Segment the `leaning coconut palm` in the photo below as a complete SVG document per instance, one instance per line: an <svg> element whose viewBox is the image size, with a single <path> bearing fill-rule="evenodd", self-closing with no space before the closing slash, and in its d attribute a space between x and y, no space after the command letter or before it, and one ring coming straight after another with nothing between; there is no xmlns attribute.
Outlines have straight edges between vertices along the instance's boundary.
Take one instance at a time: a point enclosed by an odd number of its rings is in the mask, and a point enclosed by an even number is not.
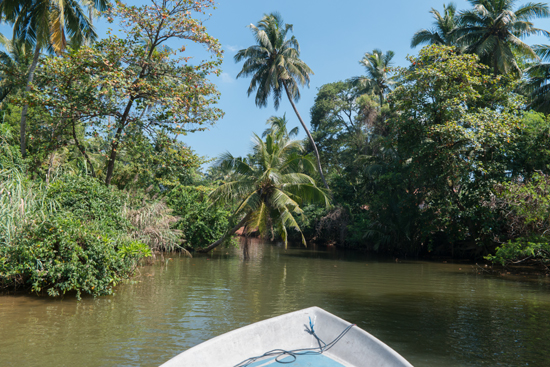
<svg viewBox="0 0 550 367"><path fill-rule="evenodd" d="M443 3L443 15L433 8L430 12L435 19L434 26L431 30L421 29L415 33L411 41L411 49L419 45L429 45L433 44L437 45L456 46L456 37L453 31L458 25L458 18L455 3L451 3L447 6Z"/></svg>
<svg viewBox="0 0 550 367"><path fill-rule="evenodd" d="M469 0L475 9L460 12L460 26L455 31L459 43L467 46L467 52L475 53L480 57L481 61L492 68L495 75L513 73L521 76L521 70L517 63L516 56L536 59L537 57L533 49L525 43L521 39L530 35L539 34L549 35L548 31L534 27L531 20L550 16L550 11L548 5L543 3L528 3L513 11L516 0Z"/></svg>
<svg viewBox="0 0 550 367"><path fill-rule="evenodd" d="M392 64L392 60L395 55L393 51L388 51L384 54L380 49L376 49L371 53L367 52L359 63L366 68L367 75L352 78L352 82L367 91L375 94L379 97L380 103L380 107L383 107L385 96L392 88L395 83L390 74L390 68Z"/></svg>
<svg viewBox="0 0 550 367"><path fill-rule="evenodd" d="M231 179L213 191L210 196L214 202L227 203L237 202L238 206L234 213L234 217L239 223L226 232L224 236L204 249L198 251L207 252L220 245L240 228L244 226L246 233L257 229L262 235L266 235L270 232L280 235L284 242L286 248L288 239L287 233L289 228L297 230L301 235L303 244L306 245L306 241L296 220L297 216L303 215L302 205L309 203L319 204L329 207L330 201L325 191L318 187L310 174L316 174L316 165L312 158L304 153L304 148L301 142L296 140L291 140L286 136L271 133L267 135L265 141L258 136L254 134L253 139L254 144L253 153L246 158L234 157L228 153L222 155L216 165L232 172Z"/></svg>
<svg viewBox="0 0 550 367"><path fill-rule="evenodd" d="M299 86L309 85L310 80L309 75L314 73L300 58L300 48L297 39L293 36L287 40L287 33L293 30L293 25L285 24L280 14L272 13L264 16L257 26L250 23L249 27L255 35L258 44L238 51L234 58L236 62L245 61L242 69L236 77L253 76L248 91L249 96L256 90L255 104L260 108L267 106L268 97L273 93L275 109L278 109L283 89L286 93L289 100L301 124L304 129L313 148L317 161L318 170L324 185L328 189L326 181L322 171L318 150L314 140L299 113L294 102L299 100L300 96Z"/></svg>
<svg viewBox="0 0 550 367"><path fill-rule="evenodd" d="M542 61L526 70L526 74L528 78L526 82L525 89L531 99L530 106L538 111L546 114L550 114L550 44L548 45L538 45L533 48Z"/></svg>
<svg viewBox="0 0 550 367"><path fill-rule="evenodd" d="M0 4L0 19L9 23L13 24L13 35L14 39L25 41L34 45L34 54L28 72L25 92L28 93L34 78L34 74L42 48L60 54L65 48L69 37L75 43L82 44L87 40L96 38L97 36L79 1L69 0L2 0ZM25 104L22 109L20 127L21 155L26 156L26 119L28 104ZM106 10L109 4L109 0L98 0L93 3L94 7L101 11ZM93 6L88 0L86 6Z"/></svg>

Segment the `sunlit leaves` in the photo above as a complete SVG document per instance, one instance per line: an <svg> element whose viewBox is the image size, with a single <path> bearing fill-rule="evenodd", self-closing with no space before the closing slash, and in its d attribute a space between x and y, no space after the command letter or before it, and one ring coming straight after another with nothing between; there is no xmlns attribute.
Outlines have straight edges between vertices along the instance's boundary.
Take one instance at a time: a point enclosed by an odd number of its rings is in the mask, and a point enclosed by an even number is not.
<svg viewBox="0 0 550 367"><path fill-rule="evenodd" d="M210 1L171 1L167 0L143 6L132 6L117 2L115 7L109 9L108 16L111 21L120 20L126 34L123 38L111 34L106 38L92 45L73 50L60 57L52 57L44 59L37 73L37 83L40 87L33 87L26 101L46 108L54 118L84 125L88 134L109 141L108 148L103 153L107 164L105 181L108 185L113 177L114 165L118 152L126 145L132 143L131 136L145 136L154 141L160 132L172 139L189 132L202 130L224 115L215 105L220 97L215 85L207 79L207 75L219 75L222 54L218 41L207 34L200 18L214 4ZM212 58L193 63L185 53L185 44L175 49L165 46L170 41L187 41L204 45Z"/></svg>
<svg viewBox="0 0 550 367"><path fill-rule="evenodd" d="M271 231L281 236L286 246L287 240L287 228L292 228L302 233L295 217L303 215L303 206L308 203L315 203L329 207L329 197L322 189L318 188L313 177L316 173L315 164L310 156L305 155L303 147L300 142L291 140L281 131L286 131L285 120L281 120L278 129L273 129L266 135L265 141L255 134L253 153L247 157L234 157L228 153L221 156L216 164L222 170L229 173L227 180L211 193L211 199L215 202L226 203L237 203L235 216L247 218L246 226L249 231L257 229L265 236ZM302 239L305 245L305 240L302 234Z"/></svg>
<svg viewBox="0 0 550 367"><path fill-rule="evenodd" d="M434 213L430 231L443 231L457 239L479 241L492 240L491 222L489 218L490 210L483 203L489 201L494 183L506 179L514 140L521 125L522 113L520 109L522 100L512 92L517 85L504 76L494 76L488 73L488 67L479 63L476 55L460 55L451 47L430 46L421 50L419 57L410 57L411 67L400 71L402 83L389 98L399 115L390 121L391 131L389 144L395 148L401 158L400 164L412 173L410 193L421 198L424 214Z"/></svg>

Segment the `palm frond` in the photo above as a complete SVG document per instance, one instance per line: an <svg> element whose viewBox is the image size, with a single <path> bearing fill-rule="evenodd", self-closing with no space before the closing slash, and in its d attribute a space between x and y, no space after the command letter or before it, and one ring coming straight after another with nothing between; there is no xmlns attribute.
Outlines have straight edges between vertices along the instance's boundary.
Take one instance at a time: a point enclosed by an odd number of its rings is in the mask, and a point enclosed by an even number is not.
<svg viewBox="0 0 550 367"><path fill-rule="evenodd" d="M286 118L271 117L267 122L271 127L265 131L263 135L264 139L254 133L252 138L253 144L252 154L245 158L233 156L229 153L225 153L220 156L216 163L222 169L231 171L230 176L233 180L223 183L210 193L210 199L214 202L226 203L238 201L234 216L239 218L245 213L250 219L247 225L253 228L257 228L263 235L272 226L268 223L279 223L279 232L286 242L287 234L286 230L287 226L300 230L298 225L293 215L303 215L302 204L307 203L319 204L329 206L330 200L327 193L317 186L315 178L306 173L315 171L315 165L310 156L304 154L302 142L290 139L286 124Z"/></svg>

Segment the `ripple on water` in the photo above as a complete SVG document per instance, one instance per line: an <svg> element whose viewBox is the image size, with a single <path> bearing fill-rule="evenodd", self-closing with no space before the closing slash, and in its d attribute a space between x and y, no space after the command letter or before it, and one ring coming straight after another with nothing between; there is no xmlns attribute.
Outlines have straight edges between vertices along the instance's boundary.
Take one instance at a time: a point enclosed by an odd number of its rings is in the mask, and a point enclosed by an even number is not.
<svg viewBox="0 0 550 367"><path fill-rule="evenodd" d="M417 366L524 366L550 366L550 333L547 326L550 315L550 290L547 282L522 282L475 274L470 266L378 259L351 252L321 248L284 248L252 242L250 250L251 260L243 261L239 249L217 251L210 257L184 258L174 254L171 259L143 268L134 283L119 286L114 297L55 300L26 296L0 296L0 347L2 366L156 366L184 350L212 337L250 323L298 309L316 305L357 324L391 346Z"/></svg>

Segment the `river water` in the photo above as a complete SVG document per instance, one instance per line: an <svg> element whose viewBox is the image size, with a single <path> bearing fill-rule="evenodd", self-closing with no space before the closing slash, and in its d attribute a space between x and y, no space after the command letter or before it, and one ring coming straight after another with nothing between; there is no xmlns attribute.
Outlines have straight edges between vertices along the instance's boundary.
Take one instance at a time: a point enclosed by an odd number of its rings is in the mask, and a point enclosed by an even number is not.
<svg viewBox="0 0 550 367"><path fill-rule="evenodd" d="M382 340L417 367L426 366L550 366L550 284L547 277L518 277L478 274L472 265L377 259L360 253L321 247L311 248L296 247L286 250L280 246L254 242L250 249L251 260L243 261L240 249L219 249L210 256L190 258L172 255L143 268L131 283L120 285L115 296L77 300L72 297L53 299L24 295L0 295L0 366L157 366L190 347L215 336L254 322L295 310L316 305L357 325Z"/></svg>

